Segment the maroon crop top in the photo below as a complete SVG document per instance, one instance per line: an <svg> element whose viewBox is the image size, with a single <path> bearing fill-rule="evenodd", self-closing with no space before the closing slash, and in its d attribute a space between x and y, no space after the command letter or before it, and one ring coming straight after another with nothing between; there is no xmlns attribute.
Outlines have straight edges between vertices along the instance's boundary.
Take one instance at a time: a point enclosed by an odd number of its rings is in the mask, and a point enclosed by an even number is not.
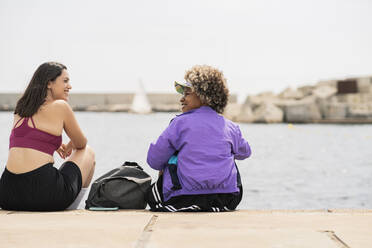
<svg viewBox="0 0 372 248"><path fill-rule="evenodd" d="M14 128L13 128L10 136L9 149L13 147L31 148L51 155L61 146L62 142L62 135L58 136L53 135L41 130L37 129L34 122L32 118L26 117L18 120ZM30 127L27 123L30 118L34 127ZM24 119L20 126L16 127L20 120Z"/></svg>

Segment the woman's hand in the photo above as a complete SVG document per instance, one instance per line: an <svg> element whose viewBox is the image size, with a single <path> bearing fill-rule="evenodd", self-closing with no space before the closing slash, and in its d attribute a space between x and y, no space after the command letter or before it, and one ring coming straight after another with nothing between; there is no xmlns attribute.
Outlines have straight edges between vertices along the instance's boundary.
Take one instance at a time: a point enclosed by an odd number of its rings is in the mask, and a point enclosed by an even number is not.
<svg viewBox="0 0 372 248"><path fill-rule="evenodd" d="M60 157L64 159L66 158L66 149L67 145L63 144L56 150Z"/></svg>
<svg viewBox="0 0 372 248"><path fill-rule="evenodd" d="M72 151L74 148L73 143L71 141L66 145L67 144L63 144L57 149L57 153L61 156L60 157L64 159L70 156L72 152Z"/></svg>
<svg viewBox="0 0 372 248"><path fill-rule="evenodd" d="M65 150L67 157L71 155L72 152L75 148L71 140L67 145Z"/></svg>

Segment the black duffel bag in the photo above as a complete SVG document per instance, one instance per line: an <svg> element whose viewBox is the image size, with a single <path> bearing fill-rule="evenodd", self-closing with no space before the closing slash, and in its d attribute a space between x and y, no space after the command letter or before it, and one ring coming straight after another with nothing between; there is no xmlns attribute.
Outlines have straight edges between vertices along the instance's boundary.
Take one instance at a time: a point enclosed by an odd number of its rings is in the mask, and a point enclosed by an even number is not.
<svg viewBox="0 0 372 248"><path fill-rule="evenodd" d="M109 208L130 209L145 209L147 204L145 200L145 195L151 184L151 176L146 173L136 162L125 162L123 165L110 171L94 181L91 187L86 203L85 209L94 208Z"/></svg>

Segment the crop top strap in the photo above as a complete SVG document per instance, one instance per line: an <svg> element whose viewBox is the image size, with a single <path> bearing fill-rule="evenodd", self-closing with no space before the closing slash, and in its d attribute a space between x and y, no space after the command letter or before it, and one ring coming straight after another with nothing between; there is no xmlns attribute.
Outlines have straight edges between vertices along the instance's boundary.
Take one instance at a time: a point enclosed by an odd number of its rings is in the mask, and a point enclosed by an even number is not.
<svg viewBox="0 0 372 248"><path fill-rule="evenodd" d="M28 118L22 117L16 122L16 124L12 127L15 128L16 128L18 124L21 120L25 120Z"/></svg>
<svg viewBox="0 0 372 248"><path fill-rule="evenodd" d="M34 128L36 128L36 126L33 120L32 115L30 118L32 122Z"/></svg>

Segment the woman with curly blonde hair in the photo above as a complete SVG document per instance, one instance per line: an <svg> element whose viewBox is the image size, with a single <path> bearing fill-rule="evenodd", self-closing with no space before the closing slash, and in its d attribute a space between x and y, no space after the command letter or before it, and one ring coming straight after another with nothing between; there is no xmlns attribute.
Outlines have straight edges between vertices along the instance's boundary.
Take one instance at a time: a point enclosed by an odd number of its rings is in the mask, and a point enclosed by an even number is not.
<svg viewBox="0 0 372 248"><path fill-rule="evenodd" d="M218 113L222 113L227 104L229 95L229 91L226 84L226 80L222 72L210 66L205 65L203 66L195 66L190 70L186 71L185 78L186 82L191 83L191 88L196 94L200 99L203 104L208 106L215 110ZM177 82L176 88L178 83Z"/></svg>
<svg viewBox="0 0 372 248"><path fill-rule="evenodd" d="M241 160L248 158L251 153L250 145L242 136L239 126L226 119L221 115L228 101L228 91L225 79L222 72L210 66L205 65L201 66L196 65L185 73L185 82L175 82L176 91L184 96L180 99L183 113L174 118L155 143L151 144L148 152L147 161L152 168L160 171L158 180L151 187L147 195L147 201L152 211L168 211L172 212L183 211L213 211L217 212L234 210L240 202L242 197L242 188L239 174L234 159Z"/></svg>

